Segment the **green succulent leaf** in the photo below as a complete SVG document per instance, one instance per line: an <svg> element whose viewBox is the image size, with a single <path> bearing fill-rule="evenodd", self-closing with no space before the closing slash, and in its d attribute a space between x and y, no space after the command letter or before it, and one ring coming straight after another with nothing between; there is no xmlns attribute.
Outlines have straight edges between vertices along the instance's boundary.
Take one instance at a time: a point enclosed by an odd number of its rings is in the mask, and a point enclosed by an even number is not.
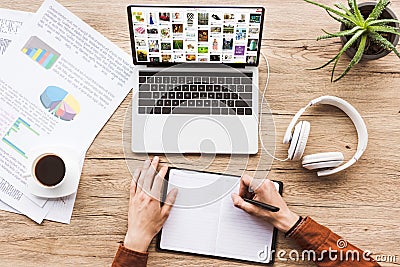
<svg viewBox="0 0 400 267"><path fill-rule="evenodd" d="M335 16L329 11L327 11L328 15L337 21L344 24L345 26L349 28L353 28L355 25L354 23L348 20L343 18L339 18Z"/></svg>
<svg viewBox="0 0 400 267"><path fill-rule="evenodd" d="M366 30L365 30L357 32L348 42L347 42L336 56L323 65L319 67L311 69L309 70L316 70L321 69L332 63L332 62L336 60L335 67L337 63L337 62L345 51L359 38L362 34L366 32Z"/></svg>
<svg viewBox="0 0 400 267"><path fill-rule="evenodd" d="M389 50L392 50L400 59L400 54L394 45L389 41L381 35L379 33L375 32L370 32L369 35L371 38L372 39L379 43L384 47Z"/></svg>
<svg viewBox="0 0 400 267"><path fill-rule="evenodd" d="M368 36L367 35L363 35L361 38L359 46L357 51L355 55L345 70L339 77L332 81L334 82L338 81L346 75L354 65L358 64L362 57L365 50L366 42ZM333 71L332 73L331 82L333 78Z"/></svg>
<svg viewBox="0 0 400 267"><path fill-rule="evenodd" d="M314 2L310 0L304 0L304 1L309 3L320 7L326 10L326 11L330 11L332 13L348 20L354 23L354 24L358 24L358 21L353 18L349 16L345 13L343 13L328 6L318 3Z"/></svg>
<svg viewBox="0 0 400 267"><path fill-rule="evenodd" d="M333 81L334 73L338 62L340 58L345 51L362 35L367 31L365 30L361 30L363 31L358 31L343 47L339 53L336 57L334 65L332 71L331 78L331 82Z"/></svg>
<svg viewBox="0 0 400 267"><path fill-rule="evenodd" d="M362 30L362 28L358 26L357 26L353 28L353 29L341 31L336 33L330 33L323 30L326 34L326 35L318 37L317 40L327 39L330 38L335 37L339 37L351 35L355 34L357 31Z"/></svg>
<svg viewBox="0 0 400 267"><path fill-rule="evenodd" d="M356 2L356 0L352 0L353 2L353 9L355 16L358 20L358 24L357 23L355 23L360 26L364 24L364 22L365 22L363 17L360 11Z"/></svg>
<svg viewBox="0 0 400 267"><path fill-rule="evenodd" d="M369 22L369 21L373 21L379 18L379 17L383 11L387 6L389 4L389 0L379 0L379 1L375 6L373 10L370 14L366 21Z"/></svg>
<svg viewBox="0 0 400 267"><path fill-rule="evenodd" d="M354 10L354 7L353 0L348 0L348 3L350 10Z"/></svg>
<svg viewBox="0 0 400 267"><path fill-rule="evenodd" d="M340 3L336 4L333 5L338 8L339 9L340 9L346 13L347 15L355 17L354 16L352 12L351 14L351 11L342 4Z"/></svg>
<svg viewBox="0 0 400 267"><path fill-rule="evenodd" d="M393 34L400 35L400 32L398 28L387 26L370 26L369 29L369 31L376 32L384 32Z"/></svg>
<svg viewBox="0 0 400 267"><path fill-rule="evenodd" d="M317 41L328 39L332 38L336 38L337 36L329 34L321 36L320 35L317 39Z"/></svg>
<svg viewBox="0 0 400 267"><path fill-rule="evenodd" d="M381 20L368 21L367 24L368 26L381 25L392 23L396 23L400 24L400 20L394 19L379 19Z"/></svg>

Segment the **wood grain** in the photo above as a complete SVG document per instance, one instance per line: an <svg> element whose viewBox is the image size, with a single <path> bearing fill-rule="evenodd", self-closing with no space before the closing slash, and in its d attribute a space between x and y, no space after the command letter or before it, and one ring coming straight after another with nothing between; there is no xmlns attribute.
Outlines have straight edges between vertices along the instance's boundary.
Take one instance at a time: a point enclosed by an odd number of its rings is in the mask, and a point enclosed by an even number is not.
<svg viewBox="0 0 400 267"><path fill-rule="evenodd" d="M334 32L339 27L323 10L298 0L271 0L263 2L267 11L262 48L270 63L270 81L266 97L269 105L264 104L264 118L272 118L262 132L262 139L267 140L267 146L274 148L270 134L276 135L276 156L286 158L287 147L281 143L284 132L293 115L311 99L326 94L339 96L349 101L360 111L366 122L369 133L368 149L360 161L348 170L328 178L318 178L314 173L303 170L298 162L273 162L265 152L250 157L218 156L214 158L201 158L197 156L175 157L161 155L163 163L183 167L238 174L246 172L262 177L267 176L284 182L284 197L292 209L302 215L309 215L363 249L368 249L375 254L390 255L400 255L400 198L398 192L400 185L400 160L398 156L400 129L400 61L393 53L380 60L360 63L343 79L337 83L330 83L330 69L311 71L306 69L321 65L334 56L342 46L338 40L316 41L316 37L322 33L321 29ZM98 135L87 153L71 224L65 225L49 222L37 225L22 216L0 211L0 266L110 266L117 247L125 234L127 219L128 186L131 178L129 170L141 166L146 156L129 152L129 115L131 94L128 96ZM311 122L311 135L305 154L329 151L343 151L347 160L355 152L357 139L351 121L338 109L326 106L313 108L301 118ZM85 1L62 0L60 2L90 25L130 54L130 45L126 14L126 5L133 3L126 0L116 1L103 0ZM247 264L208 258L155 252L154 242L150 248L149 266L252 266ZM0 0L0 7L35 12L42 1ZM277 248L287 251L298 248L293 242L279 235ZM313 266L308 262L277 261L275 266ZM263 61L260 65L260 89L266 79L266 65ZM141 1L152 4L162 3L187 4L191 2L179 1ZM345 56L337 68L342 71L349 61ZM400 15L400 4L394 1L390 7ZM213 4L207 0L199 0L193 4ZM220 4L237 4L237 1L223 0ZM246 4L260 5L259 1L250 0ZM382 265L387 266L400 265L399 261ZM320 0L327 4L334 4L333 0Z"/></svg>

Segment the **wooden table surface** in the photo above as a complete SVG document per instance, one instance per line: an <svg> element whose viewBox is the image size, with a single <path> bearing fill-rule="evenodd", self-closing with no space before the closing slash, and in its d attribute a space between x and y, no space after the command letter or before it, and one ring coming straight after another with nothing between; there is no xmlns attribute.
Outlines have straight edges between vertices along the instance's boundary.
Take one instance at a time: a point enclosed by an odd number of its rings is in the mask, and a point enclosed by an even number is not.
<svg viewBox="0 0 400 267"><path fill-rule="evenodd" d="M237 164L229 169L229 173L240 174L245 171L262 177L268 174L269 178L284 181L284 197L291 209L302 215L309 215L363 249L368 249L376 255L397 255L397 263L388 263L383 266L400 265L400 193L399 151L400 147L400 61L393 53L382 59L359 64L343 79L336 83L330 83L330 68L312 72L306 69L321 65L334 56L341 47L340 40L316 41L322 29L335 32L340 26L321 9L299 0L277 0L261 1L249 0L245 4L264 4L266 11L262 49L269 59L271 79L266 97L271 108L276 126L276 156L285 159L287 146L280 143L284 132L294 114L310 100L322 95L334 95L344 98L355 106L363 116L368 127L369 139L368 148L360 161L348 170L327 178L318 178L315 173L302 169L299 162L274 162L269 169L271 159L264 155L251 156L246 165ZM129 141L128 130L123 137L126 114L129 110L131 96L129 94L97 137L87 153L72 219L70 225L48 222L38 225L23 216L0 211L0 266L110 266L119 241L123 239L127 227L128 189L131 177L128 167L133 168L141 166L146 156L123 151ZM323 106L312 109L302 118L311 122L311 135L305 154L329 151L343 151L347 160L356 149L356 132L350 120L342 112L335 108ZM125 7L132 2L125 0L116 1L104 0L83 1L61 0L62 4L128 53L130 53L130 44ZM246 264L202 257L155 252L154 241L150 247L149 266L241 266ZM205 161L196 156L166 158L162 155L162 163L203 170ZM0 7L35 12L42 1L0 0ZM239 157L216 156L206 170L225 172L229 163L241 162ZM278 250L300 249L293 243L280 234L278 238ZM277 261L275 266L313 266L309 262ZM266 65L261 60L260 69L260 85L266 81ZM167 1L144 1L140 3L163 3L190 4L190 2L165 0ZM400 16L400 4L394 1L390 7ZM338 68L343 69L349 61L345 56ZM200 0L192 3L211 5L212 1ZM236 4L231 0L221 0L219 4ZM333 0L323 0L329 5L338 2Z"/></svg>

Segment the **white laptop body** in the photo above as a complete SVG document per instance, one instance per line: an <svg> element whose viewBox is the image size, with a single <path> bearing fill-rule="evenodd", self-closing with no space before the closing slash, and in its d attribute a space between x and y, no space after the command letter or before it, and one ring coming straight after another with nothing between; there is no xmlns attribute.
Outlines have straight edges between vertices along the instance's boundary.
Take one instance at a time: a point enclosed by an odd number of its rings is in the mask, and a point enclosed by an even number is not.
<svg viewBox="0 0 400 267"><path fill-rule="evenodd" d="M137 66L132 101L132 151L138 153L199 153L222 154L256 154L258 150L258 67L264 9L260 7L246 7L234 8L186 7L170 6L165 8L133 5L128 7L134 62ZM197 49L193 56L183 48L191 42L184 38L197 30L198 35L202 34L207 35L208 42L196 35ZM251 76L252 82L245 85L234 84L230 85L221 85L221 90L214 92L213 88L217 85L215 75L220 77L224 83L242 81ZM183 85L182 81L191 77L204 79L195 86ZM241 95L249 96L249 92L252 96L246 100L250 105L243 109L242 105L236 107L236 101L241 101ZM178 91L166 89L169 85L162 82L156 85L150 84L155 80L172 82L174 87L179 86ZM195 26L188 26L188 12L194 13ZM161 37L164 28L172 30L170 39ZM228 56L230 52L233 56L232 62L225 62L217 55ZM206 62L188 62L184 60L189 60L205 58ZM232 96L236 99L215 99L222 96ZM223 49L219 52L217 42L223 42ZM254 38L259 23L259 39ZM226 87L234 87L233 91L222 91ZM243 64L235 64L235 60L244 60ZM221 59L220 62L208 62L212 59ZM244 92L244 86L248 89L251 84L251 91ZM156 103L147 107L142 103ZM226 113L230 105L234 111ZM205 112L198 115L196 108ZM166 56L172 62L163 62ZM190 90L197 86L200 92ZM163 91L168 95L162 100ZM178 57L182 54L175 51L183 52L183 59ZM213 20L219 17L223 22ZM164 88L159 92L154 88ZM186 112L186 110L196 110L196 112ZM180 58L174 63L173 58ZM172 48L166 51L161 48ZM158 12L159 9L168 12ZM163 106L167 102L170 106ZM219 28L220 32L214 33Z"/></svg>

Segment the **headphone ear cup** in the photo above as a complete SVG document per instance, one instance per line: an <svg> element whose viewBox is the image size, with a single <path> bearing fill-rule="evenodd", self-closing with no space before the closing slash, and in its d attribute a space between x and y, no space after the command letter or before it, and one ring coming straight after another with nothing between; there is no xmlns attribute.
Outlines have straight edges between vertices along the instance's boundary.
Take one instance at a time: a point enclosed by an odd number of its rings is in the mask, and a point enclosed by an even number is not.
<svg viewBox="0 0 400 267"><path fill-rule="evenodd" d="M344 159L343 153L339 152L324 152L326 153L321 153L309 155L305 156L302 161L302 166L307 169L310 170L314 170L319 169L336 167L342 164Z"/></svg>
<svg viewBox="0 0 400 267"><path fill-rule="evenodd" d="M306 147L307 142L310 131L310 123L307 121L300 121L295 127L291 142L288 151L288 156L290 160L300 160L303 154Z"/></svg>

